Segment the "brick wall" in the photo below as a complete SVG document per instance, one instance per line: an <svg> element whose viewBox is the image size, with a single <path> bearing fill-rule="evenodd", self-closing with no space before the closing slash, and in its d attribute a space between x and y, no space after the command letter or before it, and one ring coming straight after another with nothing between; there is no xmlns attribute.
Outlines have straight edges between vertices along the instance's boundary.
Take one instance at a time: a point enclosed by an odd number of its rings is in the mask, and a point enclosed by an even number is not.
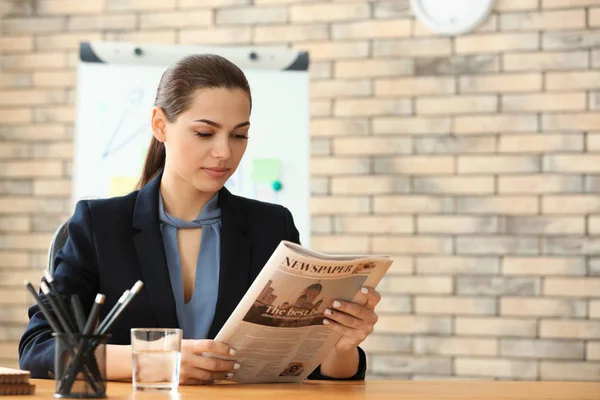
<svg viewBox="0 0 600 400"><path fill-rule="evenodd" d="M396 261L390 275L381 285L380 323L365 347L369 352L371 377L422 379L443 378L600 380L600 256L600 113L600 10L599 0L497 0L496 12L474 33L453 39L434 35L413 19L406 0L375 1L225 0L5 0L0 3L0 91L0 364L16 365L16 345L27 319L25 310L29 300L20 284L25 278L37 282L45 264L46 248L55 227L71 211L69 207L77 41L83 40L118 40L159 43L289 46L312 52L312 210L315 247L324 251L391 253Z"/></svg>

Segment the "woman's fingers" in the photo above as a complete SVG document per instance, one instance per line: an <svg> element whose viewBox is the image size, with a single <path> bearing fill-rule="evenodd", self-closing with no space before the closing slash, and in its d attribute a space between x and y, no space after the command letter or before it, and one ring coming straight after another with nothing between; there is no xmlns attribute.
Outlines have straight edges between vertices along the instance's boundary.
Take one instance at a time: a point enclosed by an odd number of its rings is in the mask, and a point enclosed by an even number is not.
<svg viewBox="0 0 600 400"><path fill-rule="evenodd" d="M377 290L370 288L364 287L361 289L361 293L366 296L367 300L366 304L365 302L365 307L372 309L374 309L381 299L381 295Z"/></svg>
<svg viewBox="0 0 600 400"><path fill-rule="evenodd" d="M182 353L180 375L180 382L187 385L196 384L209 384L220 380L232 378L234 371L240 368L241 365L232 360L224 360L208 356L207 354L224 355L228 355L235 354L230 347L224 344L210 340L184 340L185 344L182 347Z"/></svg>
<svg viewBox="0 0 600 400"><path fill-rule="evenodd" d="M187 347L195 354L201 355L205 353L211 353L216 355L231 356L235 356L235 350L226 344L212 340L204 339L199 340L186 340L184 341Z"/></svg>
<svg viewBox="0 0 600 400"><path fill-rule="evenodd" d="M222 360L218 359L195 354L189 354L185 357L182 357L181 363L182 367L191 367L196 369L200 369L215 372L231 372L240 367L239 364L234 361Z"/></svg>
<svg viewBox="0 0 600 400"><path fill-rule="evenodd" d="M186 385L210 384L214 382L231 378L234 374L230 372L216 372L210 371L194 368L190 368L184 372L183 369L180 378L180 383Z"/></svg>

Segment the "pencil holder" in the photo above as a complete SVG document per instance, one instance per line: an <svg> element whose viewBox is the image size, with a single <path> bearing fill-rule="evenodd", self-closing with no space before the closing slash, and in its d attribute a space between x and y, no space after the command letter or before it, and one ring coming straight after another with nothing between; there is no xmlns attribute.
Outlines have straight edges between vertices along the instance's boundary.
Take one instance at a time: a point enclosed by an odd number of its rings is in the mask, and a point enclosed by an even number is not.
<svg viewBox="0 0 600 400"><path fill-rule="evenodd" d="M88 335L76 334L54 333L55 341L55 398L106 398L106 345L110 335Z"/></svg>

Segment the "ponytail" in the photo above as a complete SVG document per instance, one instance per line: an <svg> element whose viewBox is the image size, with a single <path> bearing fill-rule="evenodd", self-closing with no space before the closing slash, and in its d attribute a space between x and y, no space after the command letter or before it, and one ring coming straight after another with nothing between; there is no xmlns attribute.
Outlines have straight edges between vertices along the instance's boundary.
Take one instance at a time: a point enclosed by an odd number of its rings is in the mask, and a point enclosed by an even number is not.
<svg viewBox="0 0 600 400"><path fill-rule="evenodd" d="M166 155L164 143L159 142L155 137L152 137L151 141L144 164L140 181L138 183L138 189L142 188L164 168L165 164Z"/></svg>

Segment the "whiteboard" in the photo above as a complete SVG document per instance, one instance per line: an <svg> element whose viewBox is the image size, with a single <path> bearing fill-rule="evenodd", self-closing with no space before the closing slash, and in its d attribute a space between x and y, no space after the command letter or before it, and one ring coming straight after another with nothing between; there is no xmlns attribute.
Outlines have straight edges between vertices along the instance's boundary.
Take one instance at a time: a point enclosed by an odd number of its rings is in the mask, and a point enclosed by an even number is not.
<svg viewBox="0 0 600 400"><path fill-rule="evenodd" d="M94 42L81 44L77 76L77 94L73 173L73 202L86 198L103 198L122 195L133 191L140 176L146 152L152 136L150 125L151 113L159 80L167 66L188 54L212 53L222 55L238 65L245 73L250 85L253 101L248 146L239 168L225 185L232 193L255 199L283 205L291 210L304 245L310 246L310 133L308 58L307 54L288 49L278 51L250 48L141 45L119 42ZM281 183L281 189L276 191L272 185L276 181Z"/></svg>

